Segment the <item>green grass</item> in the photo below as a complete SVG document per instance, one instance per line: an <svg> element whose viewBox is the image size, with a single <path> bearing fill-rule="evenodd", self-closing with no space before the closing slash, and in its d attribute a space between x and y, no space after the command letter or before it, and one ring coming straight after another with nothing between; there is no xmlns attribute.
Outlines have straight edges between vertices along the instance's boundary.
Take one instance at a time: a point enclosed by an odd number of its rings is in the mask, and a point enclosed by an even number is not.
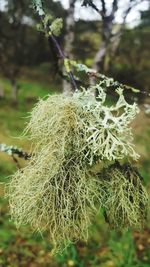
<svg viewBox="0 0 150 267"><path fill-rule="evenodd" d="M17 230L14 224L10 219L9 214L8 202L4 195L4 186L1 182L6 183L10 179L9 177L17 168L10 156L0 152L0 267L28 267L32 266L39 267L67 267L71 266L80 267L150 267L150 226L149 219L146 229L142 233L133 232L129 230L122 233L117 231L111 230L105 222L101 215L98 215L94 224L91 228L92 233L88 243L79 242L75 245L70 246L67 251L60 256L53 258L50 254L51 245L45 232L44 237L36 233L32 234L29 226L23 226ZM3 80L5 88L6 99L0 102L0 143L15 144L27 150L29 149L29 144L26 140L22 140L15 138L22 133L28 114L36 101L39 97L43 97L47 94L55 91L52 86L42 83L20 80L19 103L16 107L11 104L11 87L9 81ZM148 188L150 188L149 177L150 179L150 135L150 119L143 114L143 119L140 118L136 125L141 125L136 132L136 142L137 148L142 155L138 165L141 173ZM21 165L24 165L24 161L21 161Z"/></svg>
<svg viewBox="0 0 150 267"><path fill-rule="evenodd" d="M23 79L23 78L17 80L17 84L19 89L19 100L24 100L25 97L31 97L29 98L36 97L40 97L45 96L45 93L50 94L50 93L54 93L57 90L61 90L58 88L58 84L56 87L56 83L54 86L49 85L47 82L42 82L42 83L37 80L38 81L34 81ZM8 99L11 93L11 84L9 80L7 79L1 79L1 82L5 89L7 99Z"/></svg>

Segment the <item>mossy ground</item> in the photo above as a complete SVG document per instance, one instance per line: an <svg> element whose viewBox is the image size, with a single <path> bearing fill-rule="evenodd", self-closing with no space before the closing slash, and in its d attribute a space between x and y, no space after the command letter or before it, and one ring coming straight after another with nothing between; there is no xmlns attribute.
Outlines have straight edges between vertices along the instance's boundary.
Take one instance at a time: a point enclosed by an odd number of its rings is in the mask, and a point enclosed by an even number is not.
<svg viewBox="0 0 150 267"><path fill-rule="evenodd" d="M70 266L83 267L91 266L92 267L119 267L123 266L136 267L149 267L150 257L150 219L144 231L140 233L136 232L133 233L129 231L122 233L115 231L111 231L104 221L101 215L98 216L95 225L91 228L92 236L87 244L83 242L78 243L76 246L72 245L65 254L59 257L52 258L49 252L50 250L50 246L46 234L44 239L38 234L31 234L31 231L29 227L23 227L19 232L10 220L8 213L8 209L7 200L3 198L4 194L3 186L1 184L0 191L1 195L0 204L1 213L0 222L0 266L21 267L33 266L40 267ZM26 112L30 111L34 101L29 102L22 98L22 103L17 107L10 106L10 101L8 96L7 101L3 101L0 107L0 119L1 131L0 136L1 141L10 144L16 144L28 150L28 146L27 142L23 142L13 137L20 135L23 127L24 127ZM136 129L136 140L138 152L142 154L139 164L140 171L144 178L144 181L147 185L149 192L150 186L149 180L150 166L149 158L150 144L150 131L149 126L150 120L142 112L137 118L135 127ZM12 174L16 169L13 160L8 156L2 153L0 155L0 163L1 181L9 181L6 177ZM47 93L46 89L43 93L43 89L39 85L39 90L43 95ZM32 97L37 99L39 92ZM31 90L34 84L30 83Z"/></svg>

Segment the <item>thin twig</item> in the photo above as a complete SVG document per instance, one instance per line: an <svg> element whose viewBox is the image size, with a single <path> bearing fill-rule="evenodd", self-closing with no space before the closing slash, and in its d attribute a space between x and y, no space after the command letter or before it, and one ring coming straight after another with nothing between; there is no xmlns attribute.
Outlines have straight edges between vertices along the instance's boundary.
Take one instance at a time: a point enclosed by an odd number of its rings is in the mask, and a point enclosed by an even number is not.
<svg viewBox="0 0 150 267"><path fill-rule="evenodd" d="M68 59L65 55L55 36L52 34L48 37L49 43L51 40L54 44L58 52L60 58L65 62L65 60L69 60ZM73 91L75 91L77 89L77 85L73 74L71 70L67 70L66 68L66 71L69 77L70 81Z"/></svg>
<svg viewBox="0 0 150 267"><path fill-rule="evenodd" d="M122 87L124 89L128 89L132 91L133 93L137 93L142 94L146 96L150 97L150 93L149 93L145 91L141 91L138 89L131 86L126 85L114 80L113 78L109 78L103 74L98 73L96 70L92 70L91 68L87 74L90 76L94 76L94 77L99 79L103 81L104 79L104 82L109 79L110 83L109 86L112 87L116 88L118 87Z"/></svg>
<svg viewBox="0 0 150 267"><path fill-rule="evenodd" d="M22 168L21 167L18 161L14 155L12 154L13 161L14 161L18 169Z"/></svg>
<svg viewBox="0 0 150 267"><path fill-rule="evenodd" d="M31 156L31 155L25 151L22 151L24 150L18 148L15 146L8 146L5 144L0 144L0 152L4 152L11 156L15 156L15 155L19 157L20 158L24 158L22 159L29 160Z"/></svg>
<svg viewBox="0 0 150 267"><path fill-rule="evenodd" d="M100 11L97 7L93 2L92 0L84 0L82 4L82 6L89 6L93 8L93 9L99 13Z"/></svg>

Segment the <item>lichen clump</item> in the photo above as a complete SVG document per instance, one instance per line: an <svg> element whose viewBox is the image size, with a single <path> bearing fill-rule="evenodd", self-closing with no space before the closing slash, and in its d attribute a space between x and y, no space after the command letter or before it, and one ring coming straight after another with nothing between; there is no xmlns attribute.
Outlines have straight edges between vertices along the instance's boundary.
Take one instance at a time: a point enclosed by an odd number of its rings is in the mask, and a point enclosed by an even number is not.
<svg viewBox="0 0 150 267"><path fill-rule="evenodd" d="M73 96L55 95L39 101L31 113L31 118L26 129L28 133L29 138L32 143L32 156L28 164L24 169L20 170L13 176L9 186L8 192L10 203L10 208L12 217L18 226L29 223L35 231L48 231L55 252L61 251L62 247L66 246L71 242L81 239L87 240L88 236L88 229L95 215L101 207L105 208L110 222L114 225L120 224L127 226L133 225L138 228L144 214L146 204L146 194L138 177L135 183L131 182L128 190L129 179L127 174L123 172L117 175L114 169L111 173L112 177L104 175L104 179L91 170L98 163L103 174L103 167L106 163L109 167L114 161L129 158L137 159L138 155L134 150L132 142L133 137L129 125L136 115L138 111L137 104L130 105L126 102L123 96L123 92L120 88L116 91L119 97L115 105L108 106L106 102L106 93L100 85L81 91L74 92ZM116 190L119 190L118 198L120 205L116 212L115 210L117 203L115 198ZM134 224L129 217L130 210L131 212L130 217L134 216ZM125 196L121 195L121 184L125 194ZM98 90L98 95L95 99L95 90ZM129 194L134 199L129 202ZM115 217L117 213L117 217L118 223L115 223ZM144 196L144 202L138 200ZM125 210L124 205L128 207L128 212ZM111 200L114 205L113 209L111 206ZM127 199L121 200L122 196ZM138 208L143 210L138 212ZM139 193L135 194L138 189Z"/></svg>
<svg viewBox="0 0 150 267"><path fill-rule="evenodd" d="M144 224L145 218L146 220L147 210L148 198L146 190L141 181L142 177L139 174L136 168L133 167L129 164L125 164L122 166L117 162L107 168L104 168L103 172L101 173L99 178L103 180L102 186L106 193L105 204L105 213L106 219L112 228L119 228L130 227L141 228Z"/></svg>

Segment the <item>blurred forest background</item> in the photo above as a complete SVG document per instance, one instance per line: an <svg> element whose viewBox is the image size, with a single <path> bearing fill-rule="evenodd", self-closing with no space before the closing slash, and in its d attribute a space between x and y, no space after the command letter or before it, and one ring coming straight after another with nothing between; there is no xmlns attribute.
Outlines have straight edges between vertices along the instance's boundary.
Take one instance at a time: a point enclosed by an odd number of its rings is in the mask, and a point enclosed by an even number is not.
<svg viewBox="0 0 150 267"><path fill-rule="evenodd" d="M150 37L150 1L126 0L121 8L121 0L105 1L90 1L70 0L66 6L63 5L64 1L55 1L45 0L46 8L54 18L62 17L64 21L63 33L57 38L64 50L66 55L99 71L121 82L139 89L144 92L149 92L150 74L150 55L149 51ZM9 145L17 145L28 151L30 144L25 140L21 140L16 137L21 134L30 111L39 97L69 89L70 85L64 78L61 62L52 44L48 42L43 33L38 31L36 26L39 21L31 8L32 4L30 0L0 0L0 130L0 142ZM9 176L18 169L11 157L1 152L0 157L0 267L35 267L57 266L96 267L150 267L150 218L145 229L141 232L131 231L118 232L110 230L99 214L91 229L92 234L88 244L80 242L76 245L72 245L64 255L52 258L50 252L51 246L44 233L44 238L37 234L32 235L29 227L23 227L17 231L14 224L10 221L8 205L8 201L4 196L4 183L9 181ZM138 166L149 191L150 191L150 99L140 94L132 97L139 102L141 111L133 125L137 150L141 156ZM138 23L128 23L127 18L135 8L138 12ZM85 12L82 16L78 16L77 6ZM122 20L116 20L118 12ZM21 167L25 164L22 159L20 161ZM94 5L89 10L89 5Z"/></svg>

